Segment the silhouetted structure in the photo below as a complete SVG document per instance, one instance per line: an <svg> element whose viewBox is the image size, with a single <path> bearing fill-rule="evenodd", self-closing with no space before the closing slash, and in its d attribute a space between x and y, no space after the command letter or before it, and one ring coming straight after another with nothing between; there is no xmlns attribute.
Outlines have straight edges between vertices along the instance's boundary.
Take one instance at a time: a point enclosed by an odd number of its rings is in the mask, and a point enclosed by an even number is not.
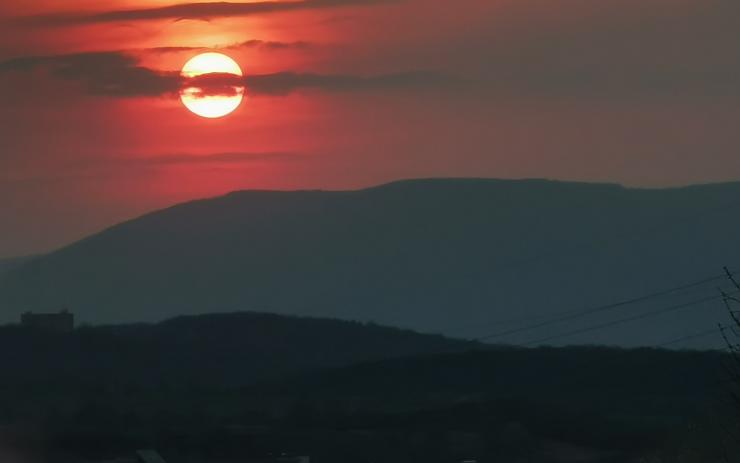
<svg viewBox="0 0 740 463"><path fill-rule="evenodd" d="M64 333L73 331L74 327L74 315L67 310L63 310L58 313L38 313L26 312L21 315L21 325L28 328L43 331Z"/></svg>

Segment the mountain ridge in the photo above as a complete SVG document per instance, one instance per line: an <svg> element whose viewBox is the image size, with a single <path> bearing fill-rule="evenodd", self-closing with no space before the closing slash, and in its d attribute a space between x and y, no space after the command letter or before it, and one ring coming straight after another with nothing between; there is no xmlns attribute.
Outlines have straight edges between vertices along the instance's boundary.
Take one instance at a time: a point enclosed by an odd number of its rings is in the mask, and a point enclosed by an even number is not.
<svg viewBox="0 0 740 463"><path fill-rule="evenodd" d="M491 185L498 184L534 184L602 187L606 189L615 189L623 191L665 192L670 191L697 190L740 187L740 181L724 181L661 187L642 187L628 186L618 183L562 180L543 178L525 178L515 179L476 177L430 177L428 178L413 178L396 180L371 186L354 189L297 189L293 190L273 189L251 189L235 190L216 196L194 199L177 203L150 211L135 217L118 222L103 228L88 236L71 242L59 248L44 254L38 254L30 256L10 257L0 259L0 264L7 262L26 261L50 255L125 224L139 220L151 215L167 211L171 209L222 199L254 194L318 193L358 193L368 191L435 184L449 186L456 184L465 184L470 185L478 183Z"/></svg>
<svg viewBox="0 0 740 463"><path fill-rule="evenodd" d="M395 182L361 190L329 191L319 190L285 191L249 190L175 205L122 223L16 268L0 280L0 306L9 321L25 310L49 310L65 304L78 313L83 321L96 323L157 320L176 315L219 311L252 310L377 322L424 331L471 337L498 330L492 322L516 314L534 318L557 313L563 308L590 305L692 281L740 260L734 237L740 235L740 220L728 212L739 206L740 182L662 189L633 189L613 184L574 183L543 180L425 179ZM661 325L645 326L632 341L630 331L610 337L572 341L644 345L652 330L655 342L682 334L698 321L695 316L673 330L656 330ZM715 327L722 314L719 309L701 323ZM542 296L528 290L533 284L541 288Z"/></svg>

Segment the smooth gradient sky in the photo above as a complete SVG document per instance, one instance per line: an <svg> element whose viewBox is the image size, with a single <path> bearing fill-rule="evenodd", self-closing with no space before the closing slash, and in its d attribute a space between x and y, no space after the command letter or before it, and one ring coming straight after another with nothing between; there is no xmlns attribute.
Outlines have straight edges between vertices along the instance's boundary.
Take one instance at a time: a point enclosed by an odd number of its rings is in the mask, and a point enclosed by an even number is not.
<svg viewBox="0 0 740 463"><path fill-rule="evenodd" d="M534 177L619 183L653 187L740 179L740 2L733 0L302 0L284 2L171 4L169 0L5 0L0 7L0 257L44 252L130 217L177 202L243 189L356 188L407 177L472 176L511 178ZM235 113L223 119L207 120L188 112L177 98L177 73L190 57L212 47L237 59L247 78L247 99Z"/></svg>

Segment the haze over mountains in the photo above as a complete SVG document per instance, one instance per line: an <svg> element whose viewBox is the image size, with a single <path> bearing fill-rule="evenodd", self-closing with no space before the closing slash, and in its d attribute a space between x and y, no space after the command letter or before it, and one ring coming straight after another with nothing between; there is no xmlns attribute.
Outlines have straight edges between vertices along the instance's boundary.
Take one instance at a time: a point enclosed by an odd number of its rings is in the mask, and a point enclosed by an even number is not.
<svg viewBox="0 0 740 463"><path fill-rule="evenodd" d="M0 259L0 278L6 273L26 262L32 258L30 257L20 257L16 258Z"/></svg>
<svg viewBox="0 0 740 463"><path fill-rule="evenodd" d="M0 275L0 318L9 323L25 310L50 311L66 305L84 322L102 323L162 320L175 315L247 310L369 321L455 336L474 337L534 324L549 316L633 297L722 274L722 266L740 267L740 182L661 190L629 189L614 185L524 180L406 180L360 191L248 191L182 204L123 223L51 254L33 259ZM711 301L611 327L556 339L552 343L610 343L624 345L652 345L716 326L727 319L720 301ZM498 342L522 343L630 317L716 295L719 279L675 294L492 340ZM695 341L698 347L716 347L720 340L710 337Z"/></svg>

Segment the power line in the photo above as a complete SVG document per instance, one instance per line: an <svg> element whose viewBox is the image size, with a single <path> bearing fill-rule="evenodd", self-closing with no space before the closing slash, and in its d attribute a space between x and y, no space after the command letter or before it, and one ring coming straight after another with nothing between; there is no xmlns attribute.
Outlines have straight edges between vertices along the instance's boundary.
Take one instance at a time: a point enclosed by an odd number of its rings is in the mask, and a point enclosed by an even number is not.
<svg viewBox="0 0 740 463"><path fill-rule="evenodd" d="M650 228L644 229L636 233L631 234L633 238L642 236L651 235L665 228L673 227L677 224L688 222L696 222L696 219L739 207L740 207L740 201L733 201L733 202L709 209L704 208L701 212L668 218L671 220L662 220ZM481 336L473 339L475 341L484 341L493 338L517 333L521 331L529 330L529 327L524 330L513 330ZM562 254L569 249L573 249L586 248L582 245L570 246L558 248L558 251L549 251L549 256ZM486 324L488 325L498 325L516 323L522 319L507 319L509 320L497 321ZM629 300L603 307L604 310L608 310L612 305L617 307L631 303ZM523 265L526 261L513 265L507 267L514 267ZM708 280L715 281L724 277L720 276ZM685 288L678 287L672 291L668 290L669 293ZM595 245L592 244L587 246L590 248ZM601 309L601 307L597 307L593 310ZM500 273L500 270L494 273ZM561 314L564 316L567 312ZM550 322L543 322L548 324ZM612 242L616 242L614 239Z"/></svg>
<svg viewBox="0 0 740 463"><path fill-rule="evenodd" d="M591 314L610 310L642 302L664 296L726 278L726 274L706 278L696 281L671 288L654 292L641 296L616 302L585 309L572 310L559 313L557 317L548 319L542 322L478 337L473 340L478 341L482 341L524 332L579 318Z"/></svg>
<svg viewBox="0 0 740 463"><path fill-rule="evenodd" d="M725 296L721 295L717 295L696 300L689 302L676 305L630 317L620 319L609 322L591 326L572 331L550 336L525 343L524 345L528 346L575 335L607 328L621 324L644 319L690 307L716 300L720 300ZM738 294L740 291L735 291L729 294Z"/></svg>
<svg viewBox="0 0 740 463"><path fill-rule="evenodd" d="M657 344L653 347L659 348L677 344L686 341L706 337L710 335L721 335L722 331L728 327L720 325L719 327L715 327L710 330L708 330L688 335L673 339L669 341Z"/></svg>

